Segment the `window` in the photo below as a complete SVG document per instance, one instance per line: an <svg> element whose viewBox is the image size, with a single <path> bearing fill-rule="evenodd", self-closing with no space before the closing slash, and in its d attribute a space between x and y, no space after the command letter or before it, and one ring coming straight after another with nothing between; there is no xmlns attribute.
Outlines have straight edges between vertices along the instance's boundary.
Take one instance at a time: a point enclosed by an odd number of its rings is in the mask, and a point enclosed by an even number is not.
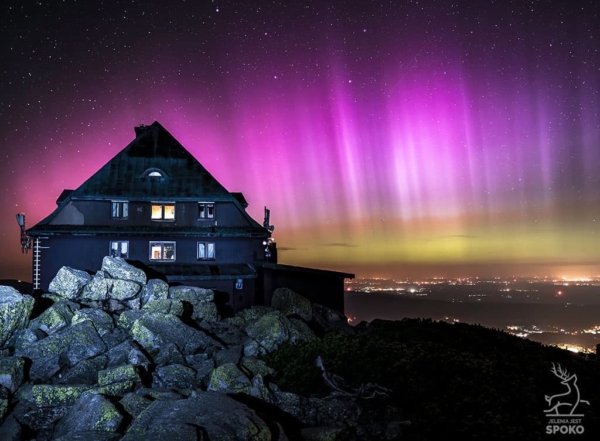
<svg viewBox="0 0 600 441"><path fill-rule="evenodd" d="M128 217L128 202L126 201L112 201L111 206L111 217L115 219L124 219Z"/></svg>
<svg viewBox="0 0 600 441"><path fill-rule="evenodd" d="M198 205L198 218L201 219L214 219L215 215L215 210L214 203L202 202L201 201Z"/></svg>
<svg viewBox="0 0 600 441"><path fill-rule="evenodd" d="M158 168L149 168L144 171L140 177L143 179L149 179L153 181L161 182L167 177L166 173L162 170Z"/></svg>
<svg viewBox="0 0 600 441"><path fill-rule="evenodd" d="M198 260L215 260L215 243L212 243L198 242Z"/></svg>
<svg viewBox="0 0 600 441"><path fill-rule="evenodd" d="M175 220L175 203L152 203L151 214L151 220Z"/></svg>
<svg viewBox="0 0 600 441"><path fill-rule="evenodd" d="M128 245L128 241L111 241L110 246L110 257L120 257L125 259L129 257L128 252L129 247Z"/></svg>
<svg viewBox="0 0 600 441"><path fill-rule="evenodd" d="M149 259L152 261L175 261L175 242L150 242L150 254Z"/></svg>

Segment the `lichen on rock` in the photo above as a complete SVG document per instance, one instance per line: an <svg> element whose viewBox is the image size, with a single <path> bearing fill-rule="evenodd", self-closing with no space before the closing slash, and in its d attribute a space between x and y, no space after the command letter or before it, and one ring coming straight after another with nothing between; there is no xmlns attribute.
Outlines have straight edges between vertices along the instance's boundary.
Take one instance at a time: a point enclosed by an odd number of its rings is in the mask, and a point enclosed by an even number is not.
<svg viewBox="0 0 600 441"><path fill-rule="evenodd" d="M4 346L8 339L18 330L27 327L34 304L34 298L28 295L24 295L12 287L0 286L0 347Z"/></svg>
<svg viewBox="0 0 600 441"><path fill-rule="evenodd" d="M63 266L58 272L49 285L49 291L65 299L70 300L76 299L83 288L92 278L87 272L75 269L65 266Z"/></svg>

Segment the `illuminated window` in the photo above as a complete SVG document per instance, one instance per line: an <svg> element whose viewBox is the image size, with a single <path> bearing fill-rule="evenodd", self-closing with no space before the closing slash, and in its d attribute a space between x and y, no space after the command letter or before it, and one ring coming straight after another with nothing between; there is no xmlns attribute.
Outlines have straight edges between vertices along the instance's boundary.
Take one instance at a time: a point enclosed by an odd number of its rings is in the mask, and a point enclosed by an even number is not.
<svg viewBox="0 0 600 441"><path fill-rule="evenodd" d="M215 243L212 243L198 242L198 260L215 260Z"/></svg>
<svg viewBox="0 0 600 441"><path fill-rule="evenodd" d="M204 202L200 202L198 205L198 218L201 219L214 219L215 215L215 210L214 203Z"/></svg>
<svg viewBox="0 0 600 441"><path fill-rule="evenodd" d="M128 253L129 247L128 241L111 241L110 246L110 257L120 257L125 259L129 257Z"/></svg>
<svg viewBox="0 0 600 441"><path fill-rule="evenodd" d="M175 220L175 203L152 203L151 214L151 220Z"/></svg>
<svg viewBox="0 0 600 441"><path fill-rule="evenodd" d="M126 201L112 201L111 204L111 218L116 219L124 219L128 217L128 202Z"/></svg>
<svg viewBox="0 0 600 441"><path fill-rule="evenodd" d="M150 242L150 254L149 259L152 261L174 261L176 256L175 255L176 246L175 242Z"/></svg>

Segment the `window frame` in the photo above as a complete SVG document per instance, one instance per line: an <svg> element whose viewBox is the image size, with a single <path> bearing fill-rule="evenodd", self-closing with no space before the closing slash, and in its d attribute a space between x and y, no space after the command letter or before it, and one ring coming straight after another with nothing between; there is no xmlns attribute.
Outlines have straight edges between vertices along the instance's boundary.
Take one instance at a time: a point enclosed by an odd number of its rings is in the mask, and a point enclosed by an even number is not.
<svg viewBox="0 0 600 441"><path fill-rule="evenodd" d="M204 261L216 261L216 242L208 242L198 241L196 249L197 253L197 260ZM212 257L209 257L209 249L212 244ZM204 246L204 251L201 257L200 248L202 246Z"/></svg>
<svg viewBox="0 0 600 441"><path fill-rule="evenodd" d="M198 203L198 220L203 221L211 221L216 219L216 204L213 202L203 201ZM212 208L212 213L210 213L210 208Z"/></svg>
<svg viewBox="0 0 600 441"><path fill-rule="evenodd" d="M108 255L112 257L120 257L124 259L128 259L129 257L129 241L127 240L111 240L109 243L109 253ZM125 256L122 256L122 248L121 248L124 243L126 246L127 251L125 252ZM119 255L114 255L112 252L116 250ZM117 248L115 249L112 244L117 244Z"/></svg>
<svg viewBox="0 0 600 441"><path fill-rule="evenodd" d="M129 201L123 200L111 200L111 219L121 220L128 219L129 211Z"/></svg>
<svg viewBox="0 0 600 441"><path fill-rule="evenodd" d="M151 206L150 215L151 221L166 222L174 222L176 219L176 204L173 200L173 202L151 202ZM165 218L165 206L173 206L173 218ZM154 217L154 208L160 206L161 214L160 218Z"/></svg>
<svg viewBox="0 0 600 441"><path fill-rule="evenodd" d="M176 261L176 241L149 241L149 262L172 262ZM172 245L173 249L173 258L164 257L166 252L165 247L167 245ZM153 247L157 247L155 246L160 246L160 258L153 258Z"/></svg>

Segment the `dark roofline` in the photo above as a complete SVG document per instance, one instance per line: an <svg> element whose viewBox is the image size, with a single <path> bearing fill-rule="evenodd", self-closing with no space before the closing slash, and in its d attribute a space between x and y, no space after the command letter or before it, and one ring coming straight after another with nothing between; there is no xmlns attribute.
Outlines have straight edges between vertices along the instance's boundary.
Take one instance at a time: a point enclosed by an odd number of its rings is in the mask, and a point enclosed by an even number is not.
<svg viewBox="0 0 600 441"><path fill-rule="evenodd" d="M241 192L231 192L230 194L238 201L241 206L245 209L247 208L249 204L248 203L244 196Z"/></svg>
<svg viewBox="0 0 600 441"><path fill-rule="evenodd" d="M73 192L75 190L69 189L64 189L56 201L57 206L58 205L65 200L68 199Z"/></svg>
<svg viewBox="0 0 600 441"><path fill-rule="evenodd" d="M221 196L215 197L206 197L204 198L196 196L191 197L187 196L169 196L165 197L161 196L143 196L129 197L122 195L104 195L96 197L92 196L76 196L70 195L69 200L104 201L117 201L115 200L132 202L141 201L148 201L167 200L175 202L199 202L203 201L218 202L225 202L234 203L237 201L230 197Z"/></svg>
<svg viewBox="0 0 600 441"><path fill-rule="evenodd" d="M79 186L73 193L73 199L80 198L96 199L101 197L133 199L139 196L145 198L152 195L167 196L191 195L195 198L200 197L234 199L229 193L195 157L168 131L155 120L151 125L140 125L135 128L136 137L125 147ZM143 172L153 168L158 168L167 176L162 180L143 178ZM163 184L155 187L156 181Z"/></svg>
<svg viewBox="0 0 600 441"><path fill-rule="evenodd" d="M281 271L282 270L310 274L308 273L315 274L337 276L345 278L355 278L354 274L328 270L319 269L302 267L281 264L267 263L269 262L263 264L263 268Z"/></svg>
<svg viewBox="0 0 600 441"><path fill-rule="evenodd" d="M189 236L198 237L269 237L270 233L262 227L222 227L218 226L196 227L181 227L169 225L162 226L125 226L121 225L109 226L69 225L43 225L39 224L26 231L28 235L33 236L72 235L99 235L122 236L178 236L185 237Z"/></svg>
<svg viewBox="0 0 600 441"><path fill-rule="evenodd" d="M207 264L183 264L169 263L167 264L149 264L148 267L166 276L169 282L184 281L215 280L255 279L257 276L256 272L247 264L221 264L217 265Z"/></svg>

